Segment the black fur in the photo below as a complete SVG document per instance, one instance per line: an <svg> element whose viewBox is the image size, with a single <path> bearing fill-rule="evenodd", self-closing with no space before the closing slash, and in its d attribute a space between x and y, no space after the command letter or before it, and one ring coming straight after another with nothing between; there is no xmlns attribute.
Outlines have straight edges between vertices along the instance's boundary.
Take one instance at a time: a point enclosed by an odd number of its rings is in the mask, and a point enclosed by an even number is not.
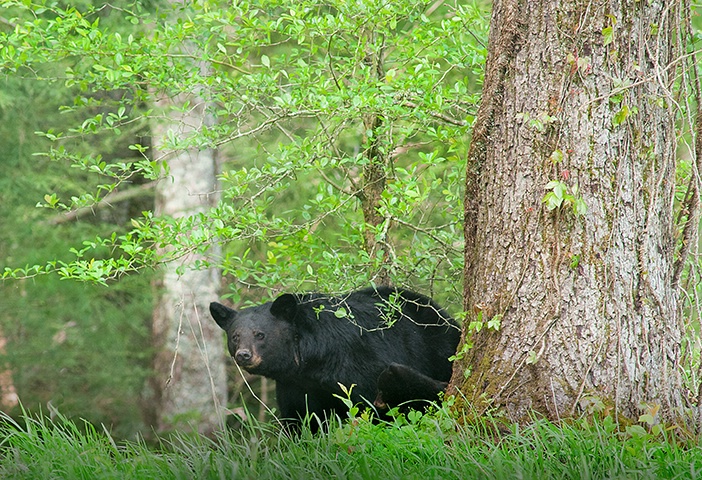
<svg viewBox="0 0 702 480"><path fill-rule="evenodd" d="M430 404L426 401L438 401L440 393L446 390L448 382L434 379L406 365L393 363L384 370L378 378L377 394L374 404L381 412L394 407L400 407L400 411L405 413L411 409L418 410L424 409Z"/></svg>
<svg viewBox="0 0 702 480"><path fill-rule="evenodd" d="M422 375L441 381L449 381L452 369L448 357L455 353L460 337L460 328L443 309L427 297L409 291L387 287L361 289L344 296L330 297L322 294L282 295L272 302L236 311L217 303L210 304L211 314L220 327L227 331L229 352L239 365L251 373L263 375L276 380L276 392L281 417L290 419L301 418L308 411L323 419L332 414L344 415L346 408L334 395L343 395L338 383L350 388L353 384L351 400L368 406L376 397L377 379L389 365L395 363L405 365Z"/></svg>

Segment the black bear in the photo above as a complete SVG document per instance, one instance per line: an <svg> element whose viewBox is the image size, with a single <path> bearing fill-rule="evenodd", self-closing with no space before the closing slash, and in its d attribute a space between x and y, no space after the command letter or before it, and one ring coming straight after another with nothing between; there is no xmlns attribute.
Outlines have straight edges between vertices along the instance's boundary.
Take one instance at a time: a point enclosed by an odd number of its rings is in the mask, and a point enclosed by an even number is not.
<svg viewBox="0 0 702 480"><path fill-rule="evenodd" d="M335 414L342 415L348 410L336 395L344 396L339 384L352 389L351 401L370 405L376 397L377 381L381 373L392 363L405 365L425 376L442 381L449 381L453 367L448 358L454 355L460 338L460 328L447 312L428 297L410 291L389 287L372 287L336 297L313 293L300 295L282 294L275 301L237 311L215 302L210 304L211 315L227 335L229 352L236 362L248 372L276 379L276 394L281 417L285 419L301 419L308 412L323 420Z"/></svg>
<svg viewBox="0 0 702 480"><path fill-rule="evenodd" d="M438 401L440 393L446 390L449 382L434 379L406 365L392 363L378 376L377 393L374 404L381 412L394 407L400 407L400 411L404 413L411 409L418 410L424 409L430 404L426 401Z"/></svg>

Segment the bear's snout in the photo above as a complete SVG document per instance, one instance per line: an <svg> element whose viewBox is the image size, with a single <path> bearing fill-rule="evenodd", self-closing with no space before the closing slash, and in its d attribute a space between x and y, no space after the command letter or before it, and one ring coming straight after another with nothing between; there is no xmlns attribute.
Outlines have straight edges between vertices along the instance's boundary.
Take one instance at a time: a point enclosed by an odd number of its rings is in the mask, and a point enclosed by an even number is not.
<svg viewBox="0 0 702 480"><path fill-rule="evenodd" d="M245 348L239 348L233 356L234 359L238 365L250 373L257 374L263 374L257 370L261 367L262 360L261 356L254 350L249 349Z"/></svg>
<svg viewBox="0 0 702 480"><path fill-rule="evenodd" d="M388 406L384 400L383 400L382 396L379 392L376 398L373 403L375 407L379 409L380 410L387 410Z"/></svg>
<svg viewBox="0 0 702 480"><path fill-rule="evenodd" d="M240 349L236 351L234 358L236 362L241 366L244 367L248 366L251 362L253 356L251 351L248 349Z"/></svg>

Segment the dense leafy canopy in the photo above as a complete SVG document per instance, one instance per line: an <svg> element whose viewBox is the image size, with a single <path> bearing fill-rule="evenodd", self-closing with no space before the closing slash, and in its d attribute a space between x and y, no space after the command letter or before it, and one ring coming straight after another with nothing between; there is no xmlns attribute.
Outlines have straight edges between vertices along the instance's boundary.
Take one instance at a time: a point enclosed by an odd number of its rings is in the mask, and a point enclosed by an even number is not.
<svg viewBox="0 0 702 480"><path fill-rule="evenodd" d="M195 91L206 102L211 119L188 138L170 137L169 149L218 148L225 165L221 180L222 202L207 214L181 219L157 218L149 210L108 235L97 235L72 248L73 256L4 271L4 277L25 277L53 271L66 278L104 282L167 260L156 255L154 246L172 245L168 255L178 257L191 250L206 250L211 241L229 243L225 259L212 259L241 284L279 288L341 290L366 284L380 268L388 270L393 281L448 292L459 283L461 267L460 206L461 154L475 104L484 54L486 19L476 5L436 5L413 2L243 2L233 7L206 1L148 10L138 3L82 9L46 3L8 2L14 16L0 38L3 69L13 78L33 79L69 89L73 103L60 106L64 118L39 133L51 142L46 155L55 164L79 169L81 183L58 185L43 196L40 203L61 213L90 208L139 182L167 181L168 167L163 154L148 148L148 127L164 115L152 105L159 96ZM363 166L379 159L387 182L377 209L383 222L365 227L360 205L364 189ZM111 160L96 145L117 138L127 142L132 155ZM364 228L373 228L377 239L389 247L373 258L362 243ZM380 120L366 130L368 115Z"/></svg>

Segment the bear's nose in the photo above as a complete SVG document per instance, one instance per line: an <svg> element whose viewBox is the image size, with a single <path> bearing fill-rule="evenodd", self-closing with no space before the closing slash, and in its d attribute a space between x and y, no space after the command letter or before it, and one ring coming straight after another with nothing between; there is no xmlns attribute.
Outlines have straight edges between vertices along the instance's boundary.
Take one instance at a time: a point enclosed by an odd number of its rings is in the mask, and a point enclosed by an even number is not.
<svg viewBox="0 0 702 480"><path fill-rule="evenodd" d="M249 363L252 357L252 354L250 350L246 349L241 349L236 352L235 357L236 362L241 365L245 365Z"/></svg>

